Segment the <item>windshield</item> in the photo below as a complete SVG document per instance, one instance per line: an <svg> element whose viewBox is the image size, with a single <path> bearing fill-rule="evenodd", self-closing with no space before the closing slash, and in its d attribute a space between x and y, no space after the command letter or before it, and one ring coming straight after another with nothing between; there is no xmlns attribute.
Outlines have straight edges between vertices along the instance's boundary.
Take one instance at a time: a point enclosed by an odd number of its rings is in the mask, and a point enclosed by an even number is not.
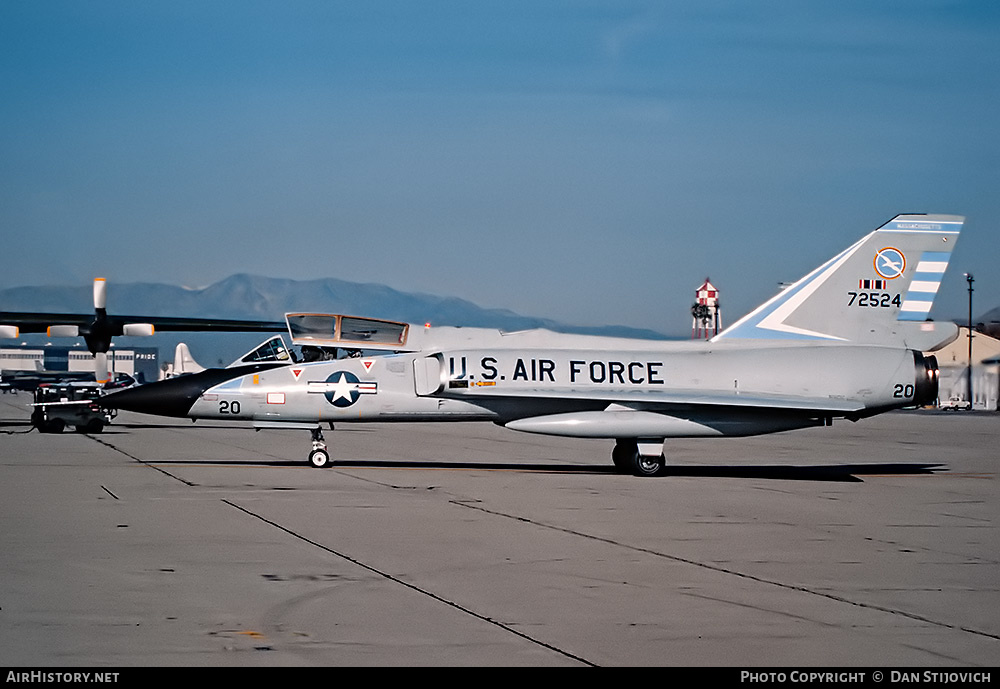
<svg viewBox="0 0 1000 689"><path fill-rule="evenodd" d="M276 336L263 343L253 350L242 357L239 361L242 363L253 363L273 361L287 361L290 357L289 352L281 336Z"/></svg>

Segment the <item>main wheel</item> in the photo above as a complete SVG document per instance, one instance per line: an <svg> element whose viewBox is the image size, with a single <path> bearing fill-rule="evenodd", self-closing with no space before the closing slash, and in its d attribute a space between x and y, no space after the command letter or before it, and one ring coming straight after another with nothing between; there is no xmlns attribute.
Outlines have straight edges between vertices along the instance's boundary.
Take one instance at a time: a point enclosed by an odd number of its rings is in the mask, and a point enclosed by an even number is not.
<svg viewBox="0 0 1000 689"><path fill-rule="evenodd" d="M633 467L633 473L637 476L657 476L663 473L666 465L665 456L661 454L657 456L647 455L640 455L637 450L634 458Z"/></svg>
<svg viewBox="0 0 1000 689"><path fill-rule="evenodd" d="M318 468L324 468L330 464L330 460L329 453L323 449L313 449L308 456L308 463L312 466Z"/></svg>

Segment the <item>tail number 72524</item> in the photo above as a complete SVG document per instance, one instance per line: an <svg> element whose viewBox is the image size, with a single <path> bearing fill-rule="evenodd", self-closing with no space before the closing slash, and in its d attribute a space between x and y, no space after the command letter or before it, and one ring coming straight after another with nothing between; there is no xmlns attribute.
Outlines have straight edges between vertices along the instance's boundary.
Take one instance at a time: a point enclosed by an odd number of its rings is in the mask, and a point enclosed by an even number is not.
<svg viewBox="0 0 1000 689"><path fill-rule="evenodd" d="M861 292L848 292L849 299L848 306L869 307L888 308L892 306L901 306L901 298L899 294L893 295L889 293Z"/></svg>

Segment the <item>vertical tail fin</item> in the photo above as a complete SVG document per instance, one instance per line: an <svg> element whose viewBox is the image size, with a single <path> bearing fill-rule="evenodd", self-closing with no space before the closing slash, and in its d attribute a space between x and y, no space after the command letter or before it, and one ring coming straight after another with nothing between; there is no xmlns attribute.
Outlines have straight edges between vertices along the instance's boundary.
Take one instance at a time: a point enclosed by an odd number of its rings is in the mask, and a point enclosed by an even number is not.
<svg viewBox="0 0 1000 689"><path fill-rule="evenodd" d="M747 339L787 339L897 345L927 351L953 338L956 330L953 324L933 324L925 322L964 221L964 217L948 215L899 215L813 271L731 326L712 340Z"/></svg>
<svg viewBox="0 0 1000 689"><path fill-rule="evenodd" d="M172 376L177 376L185 374L201 372L205 369L195 361L186 343L181 342L176 345L173 365Z"/></svg>

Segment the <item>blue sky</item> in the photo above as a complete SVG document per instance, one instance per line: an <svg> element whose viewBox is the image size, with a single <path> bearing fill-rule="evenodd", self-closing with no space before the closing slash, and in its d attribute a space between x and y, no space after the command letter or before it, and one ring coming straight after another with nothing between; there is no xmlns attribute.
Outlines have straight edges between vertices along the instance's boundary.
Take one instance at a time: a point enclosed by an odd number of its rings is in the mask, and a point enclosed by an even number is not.
<svg viewBox="0 0 1000 689"><path fill-rule="evenodd" d="M898 212L955 213L969 217L932 316L956 317L966 313L965 271L976 275L976 313L1000 305L997 232L1000 160L1000 6L992 2L927 1L601 2L72 2L0 2L0 233L5 257L0 286L79 283L86 290L92 277L203 286L238 272L295 278L333 277L443 295L577 324L620 324L684 333L695 289L707 275L721 291L724 319L729 323Z"/></svg>

